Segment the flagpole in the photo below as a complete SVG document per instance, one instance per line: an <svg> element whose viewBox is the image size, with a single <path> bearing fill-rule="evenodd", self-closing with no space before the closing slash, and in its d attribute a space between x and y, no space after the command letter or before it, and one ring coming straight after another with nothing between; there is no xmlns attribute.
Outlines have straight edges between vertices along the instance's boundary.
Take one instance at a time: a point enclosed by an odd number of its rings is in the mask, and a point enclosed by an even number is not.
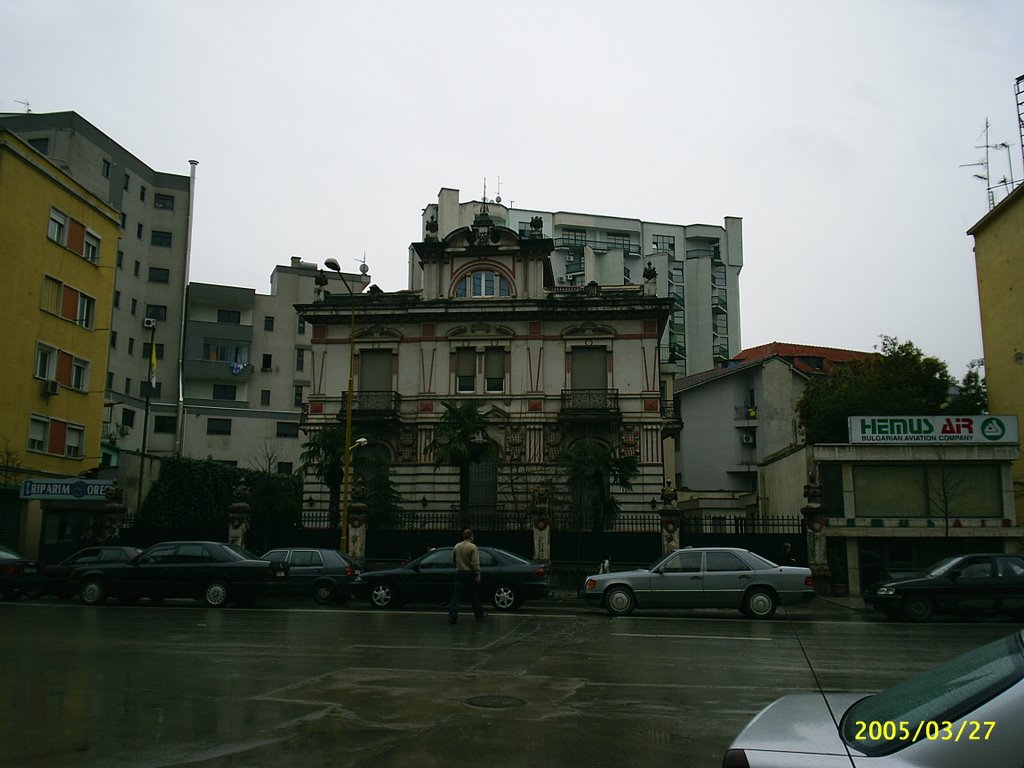
<svg viewBox="0 0 1024 768"><path fill-rule="evenodd" d="M151 398L156 382L156 358L155 334L157 323L156 319L146 317L145 324L149 330L149 342L150 350L148 374L145 389L145 400L143 430L138 478L137 499L134 515L136 518L141 510L148 439Z"/></svg>

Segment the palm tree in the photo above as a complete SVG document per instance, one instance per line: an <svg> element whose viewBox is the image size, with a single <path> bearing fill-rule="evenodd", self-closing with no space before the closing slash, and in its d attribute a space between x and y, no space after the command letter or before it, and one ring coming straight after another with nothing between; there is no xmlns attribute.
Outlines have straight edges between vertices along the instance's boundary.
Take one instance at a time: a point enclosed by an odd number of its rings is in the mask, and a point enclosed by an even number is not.
<svg viewBox="0 0 1024 768"><path fill-rule="evenodd" d="M611 527L620 510L619 502L610 492L610 485L617 485L626 491L632 490L632 481L639 473L639 462L635 455L619 453L613 446L586 437L559 454L558 462L562 467L574 511L584 520L589 520L593 532L601 532Z"/></svg>
<svg viewBox="0 0 1024 768"><path fill-rule="evenodd" d="M481 412L477 403L467 400L459 402L441 402L445 409L428 449L433 453L435 470L441 466L453 466L459 468L459 501L460 519L465 520L468 510L470 478L470 466L485 461L492 461L498 457L497 446L487 438L487 418Z"/></svg>
<svg viewBox="0 0 1024 768"><path fill-rule="evenodd" d="M328 522L330 528L340 528L340 504L341 490L344 478L344 466L346 449L344 428L332 426L318 429L312 433L304 445L301 459L305 468L312 468L314 474L329 490Z"/></svg>

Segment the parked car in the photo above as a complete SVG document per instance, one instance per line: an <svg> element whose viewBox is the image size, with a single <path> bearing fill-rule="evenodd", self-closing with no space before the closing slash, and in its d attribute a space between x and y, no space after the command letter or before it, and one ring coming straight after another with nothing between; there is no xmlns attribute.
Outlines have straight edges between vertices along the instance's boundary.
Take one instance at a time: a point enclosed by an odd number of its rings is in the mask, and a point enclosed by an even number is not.
<svg viewBox="0 0 1024 768"><path fill-rule="evenodd" d="M28 557L4 546L0 545L0 591L7 599L16 600L25 595L37 593L42 585L44 564L36 559Z"/></svg>
<svg viewBox="0 0 1024 768"><path fill-rule="evenodd" d="M351 582L361 571L351 559L335 550L320 548L278 548L266 552L261 556L264 560L287 563L289 567L288 578L273 585L272 594L312 596L316 604L325 605L336 602L345 603L351 598Z"/></svg>
<svg viewBox="0 0 1024 768"><path fill-rule="evenodd" d="M451 599L455 570L453 559L453 547L441 547L433 550L397 568L364 572L352 582L353 593L356 597L365 598L376 608L389 608L413 602L440 604ZM505 550L489 547L478 547L481 567L480 595L482 600L489 600L497 611L509 611L517 609L524 601L543 598L549 593L549 579L545 566Z"/></svg>
<svg viewBox="0 0 1024 768"><path fill-rule="evenodd" d="M1004 553L982 553L949 557L935 564L923 573L907 578L892 579L868 586L863 595L865 602L893 619L904 617L912 621L926 621L937 613L978 613L1007 614L1024 620L1024 556Z"/></svg>
<svg viewBox="0 0 1024 768"><path fill-rule="evenodd" d="M1019 768L1024 752L1024 730L1017 726L1024 707L1024 630L962 655L942 665L876 693L802 693L783 696L758 713L734 740L723 758L722 768L790 768L795 765L819 768L875 768L982 766L989 768Z"/></svg>
<svg viewBox="0 0 1024 768"><path fill-rule="evenodd" d="M73 553L57 564L45 566L40 594L52 594L63 599L73 597L77 592L77 587L69 583L69 577L73 569L96 563L126 563L139 555L142 550L129 546L98 545L83 548Z"/></svg>
<svg viewBox="0 0 1024 768"><path fill-rule="evenodd" d="M736 608L751 618L770 619L779 605L795 605L811 601L815 595L811 573L807 567L778 565L750 551L736 548L714 547L681 549L668 554L647 568L588 576L585 582L583 595L586 602L604 607L611 615L627 615L637 608Z"/></svg>
<svg viewBox="0 0 1024 768"><path fill-rule="evenodd" d="M273 583L287 578L288 565L284 563L271 563L238 546L222 543L198 541L156 543L127 563L90 563L72 569L68 584L79 592L82 602L88 605L102 604L109 597L116 597L121 603L132 604L144 597L155 599L174 598L201 598L209 607L222 607L233 601L243 605L250 605L259 597L267 593Z"/></svg>

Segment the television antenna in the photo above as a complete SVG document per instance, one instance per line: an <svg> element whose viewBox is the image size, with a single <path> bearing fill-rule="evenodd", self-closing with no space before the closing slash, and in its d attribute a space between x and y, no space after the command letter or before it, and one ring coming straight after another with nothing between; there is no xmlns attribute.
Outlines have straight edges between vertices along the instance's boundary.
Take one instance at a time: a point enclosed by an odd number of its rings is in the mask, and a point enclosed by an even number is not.
<svg viewBox="0 0 1024 768"><path fill-rule="evenodd" d="M26 100L20 100L14 99L15 103L22 104L25 108L25 113L28 114L32 112L30 107L30 103Z"/></svg>

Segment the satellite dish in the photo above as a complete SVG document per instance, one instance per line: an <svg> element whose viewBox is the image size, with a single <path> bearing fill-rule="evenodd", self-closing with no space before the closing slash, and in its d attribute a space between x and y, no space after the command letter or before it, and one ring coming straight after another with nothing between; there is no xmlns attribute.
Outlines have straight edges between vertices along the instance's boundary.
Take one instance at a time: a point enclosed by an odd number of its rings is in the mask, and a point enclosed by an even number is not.
<svg viewBox="0 0 1024 768"><path fill-rule="evenodd" d="M501 196L499 195L497 195L495 199L495 202L500 204L501 202Z"/></svg>
<svg viewBox="0 0 1024 768"><path fill-rule="evenodd" d="M360 273L364 275L368 273L368 266L365 262L360 265Z"/></svg>

